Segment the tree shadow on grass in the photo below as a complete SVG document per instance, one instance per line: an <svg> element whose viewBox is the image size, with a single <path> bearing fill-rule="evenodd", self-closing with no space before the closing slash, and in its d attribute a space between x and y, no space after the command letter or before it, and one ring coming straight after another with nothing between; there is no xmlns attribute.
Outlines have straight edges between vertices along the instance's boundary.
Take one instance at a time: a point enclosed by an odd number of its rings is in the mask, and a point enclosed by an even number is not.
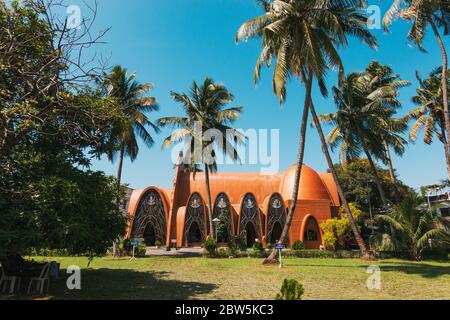
<svg viewBox="0 0 450 320"><path fill-rule="evenodd" d="M83 269L81 272L81 290L68 290L66 283L67 278L65 269L61 271L62 278L56 281L52 280L50 287L50 293L41 296L37 295L27 296L23 294L8 298L15 299L83 300L185 300L196 299L200 295L207 294L218 287L214 284L184 281L183 279L166 279L171 273L163 272L142 272L124 269Z"/></svg>
<svg viewBox="0 0 450 320"><path fill-rule="evenodd" d="M446 265L434 265L422 262L418 263L406 262L399 262L391 263L387 262L386 264L381 264L380 266L382 272L399 272L412 275L419 275L425 278L436 278L447 275L450 275L450 266Z"/></svg>
<svg viewBox="0 0 450 320"><path fill-rule="evenodd" d="M380 266L382 272L396 272L408 274L413 275L417 275L421 276L425 278L437 278L446 275L450 275L450 265L437 265L431 264L424 262L414 262L406 261L402 262L385 260L386 261L373 261L371 265L376 265ZM300 267L329 268L339 268L348 269L357 268L366 269L370 266L362 262L361 264L350 265L328 264L305 264L299 265Z"/></svg>

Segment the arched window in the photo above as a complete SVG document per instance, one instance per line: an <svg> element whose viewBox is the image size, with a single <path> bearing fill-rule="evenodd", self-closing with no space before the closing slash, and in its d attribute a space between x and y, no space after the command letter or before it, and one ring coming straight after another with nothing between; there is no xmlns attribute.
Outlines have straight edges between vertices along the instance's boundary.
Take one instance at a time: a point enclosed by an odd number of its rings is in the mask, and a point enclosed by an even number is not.
<svg viewBox="0 0 450 320"><path fill-rule="evenodd" d="M222 242L226 243L230 240L233 233L233 229L231 215L231 207L229 199L225 193L220 193L215 202L213 212L213 219L218 219L221 221L216 225L213 226L218 229L216 231L217 234L218 242Z"/></svg>
<svg viewBox="0 0 450 320"><path fill-rule="evenodd" d="M256 200L254 196L249 193L244 198L241 209L240 214L239 232L239 236L243 237L245 235L247 238L247 245L252 246L255 240L256 239L262 240L262 236L260 230L260 225L259 208Z"/></svg>
<svg viewBox="0 0 450 320"><path fill-rule="evenodd" d="M154 246L157 240L158 241L163 244L166 242L166 215L162 199L158 191L152 189L147 191L141 199L135 216L133 220L131 237L134 238L144 239L147 246Z"/></svg>
<svg viewBox="0 0 450 320"><path fill-rule="evenodd" d="M183 246L189 246L200 245L206 240L205 229L205 209L202 198L198 193L194 193L191 197L187 206L186 211L184 230Z"/></svg>
<svg viewBox="0 0 450 320"><path fill-rule="evenodd" d="M286 220L286 208L284 207L284 203L282 198L280 194L275 194L270 198L269 205L267 221L267 230L266 239L267 243L273 244L279 241L281 237L282 229L284 227Z"/></svg>

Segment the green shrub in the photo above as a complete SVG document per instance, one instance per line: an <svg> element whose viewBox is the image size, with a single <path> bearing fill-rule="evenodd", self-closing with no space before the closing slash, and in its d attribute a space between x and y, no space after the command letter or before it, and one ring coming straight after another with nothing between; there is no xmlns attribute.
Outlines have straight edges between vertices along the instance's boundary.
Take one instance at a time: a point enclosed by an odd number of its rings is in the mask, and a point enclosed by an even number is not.
<svg viewBox="0 0 450 320"><path fill-rule="evenodd" d="M238 249L243 251L247 249L246 236L245 232L242 236L232 236L228 243L229 248L232 248L238 250Z"/></svg>
<svg viewBox="0 0 450 320"><path fill-rule="evenodd" d="M296 241L295 241L292 247L292 250L295 251L300 251L305 249L305 247L302 241L298 240Z"/></svg>
<svg viewBox="0 0 450 320"><path fill-rule="evenodd" d="M267 243L266 246L266 247L268 250L272 250L273 247L271 243Z"/></svg>
<svg viewBox="0 0 450 320"><path fill-rule="evenodd" d="M162 247L162 245L161 241L157 240L155 242L155 246L158 248Z"/></svg>
<svg viewBox="0 0 450 320"><path fill-rule="evenodd" d="M301 300L301 298L304 293L304 289L303 287L298 281L294 280L285 279L279 294L277 294L276 299L277 300Z"/></svg>
<svg viewBox="0 0 450 320"><path fill-rule="evenodd" d="M206 256L211 257L215 257L216 255L217 246L217 242L213 239L207 239L203 245L203 246L206 252Z"/></svg>
<svg viewBox="0 0 450 320"><path fill-rule="evenodd" d="M261 242L257 242L254 244L252 249L257 252L262 252L264 251L263 244Z"/></svg>
<svg viewBox="0 0 450 320"><path fill-rule="evenodd" d="M140 257L145 257L146 253L146 247L145 243L141 243L136 247L135 248L135 256Z"/></svg>

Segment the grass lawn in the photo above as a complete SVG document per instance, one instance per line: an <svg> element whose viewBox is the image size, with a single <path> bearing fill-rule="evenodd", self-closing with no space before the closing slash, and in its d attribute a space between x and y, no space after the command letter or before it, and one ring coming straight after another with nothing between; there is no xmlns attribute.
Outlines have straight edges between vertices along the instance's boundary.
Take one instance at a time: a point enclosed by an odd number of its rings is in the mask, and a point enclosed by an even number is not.
<svg viewBox="0 0 450 320"><path fill-rule="evenodd" d="M302 259L296 258L284 259L285 266L281 271L278 267L261 265L261 260L248 258L215 260L198 257L186 258L164 257L154 257L142 258L131 262L126 259L100 258L93 261L90 268L86 268L88 262L86 258L35 258L35 260L59 261L65 278L65 268L71 265L76 265L82 268L81 275L82 289L78 291L71 291L66 288L65 279L52 283L49 295L32 297L40 299L238 299L273 299L280 288L284 278L296 279L302 283L305 289L304 299L450 299L450 262L415 262L400 260L385 260L371 263L356 259ZM366 285L369 275L367 269L369 265L378 265L381 269L382 290L369 290ZM2 298L28 298L24 296L6 297ZM24 291L27 284L21 284Z"/></svg>

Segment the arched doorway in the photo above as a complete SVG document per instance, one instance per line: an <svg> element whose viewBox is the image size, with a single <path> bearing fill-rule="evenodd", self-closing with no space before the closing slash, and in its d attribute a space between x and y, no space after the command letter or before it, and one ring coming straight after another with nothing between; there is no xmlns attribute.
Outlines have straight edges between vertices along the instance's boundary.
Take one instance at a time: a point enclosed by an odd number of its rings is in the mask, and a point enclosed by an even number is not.
<svg viewBox="0 0 450 320"><path fill-rule="evenodd" d="M274 222L276 223L273 225L271 234L269 240L271 244L276 244L281 238L282 231L283 229L282 225L278 222Z"/></svg>
<svg viewBox="0 0 450 320"><path fill-rule="evenodd" d="M205 212L205 208L204 203L199 193L194 193L191 197L186 208L186 212L184 226L183 246L198 246L202 244L206 239L206 229Z"/></svg>
<svg viewBox="0 0 450 320"><path fill-rule="evenodd" d="M254 226L252 222L248 222L245 228L246 238L247 247L250 248L255 244L255 239L257 238L257 234Z"/></svg>
<svg viewBox="0 0 450 320"><path fill-rule="evenodd" d="M213 227L217 228L216 232L219 243L228 243L232 237L234 233L233 229L233 225L231 215L231 207L230 202L228 196L224 193L220 193L215 202L213 212L213 220L217 219L221 221Z"/></svg>
<svg viewBox="0 0 450 320"><path fill-rule="evenodd" d="M281 195L277 194L273 194L270 199L269 204L267 219L267 230L266 239L267 243L274 244L280 240L283 227L285 225L287 213L285 208L283 199L282 199ZM287 239L286 244L290 243Z"/></svg>
<svg viewBox="0 0 450 320"><path fill-rule="evenodd" d="M146 245L147 246L155 246L156 242L156 235L154 225L153 227L152 223L148 223L145 229L143 237L144 238L144 242Z"/></svg>
<svg viewBox="0 0 450 320"><path fill-rule="evenodd" d="M239 220L239 236L242 237L246 234L247 238L247 244L251 243L251 247L254 243L255 239L262 240L259 211L259 207L257 203L256 199L253 195L249 193L244 197L243 202L241 208ZM247 228L250 224L252 226L248 231ZM253 234L249 234L250 231Z"/></svg>
<svg viewBox="0 0 450 320"><path fill-rule="evenodd" d="M141 197L135 217L133 219L132 225L131 238L143 239L146 244L152 246L158 241L162 244L166 243L166 235L167 231L166 226L166 213L162 198L158 191L154 189L150 189Z"/></svg>
<svg viewBox="0 0 450 320"><path fill-rule="evenodd" d="M202 234L199 227L198 223L194 222L193 222L190 227L188 231L187 238L187 244L188 246L192 245L196 245L201 244L202 240Z"/></svg>
<svg viewBox="0 0 450 320"><path fill-rule="evenodd" d="M320 230L317 220L313 217L311 216L309 217L308 217L304 226L303 239L304 244L306 249L319 249L322 242Z"/></svg>

